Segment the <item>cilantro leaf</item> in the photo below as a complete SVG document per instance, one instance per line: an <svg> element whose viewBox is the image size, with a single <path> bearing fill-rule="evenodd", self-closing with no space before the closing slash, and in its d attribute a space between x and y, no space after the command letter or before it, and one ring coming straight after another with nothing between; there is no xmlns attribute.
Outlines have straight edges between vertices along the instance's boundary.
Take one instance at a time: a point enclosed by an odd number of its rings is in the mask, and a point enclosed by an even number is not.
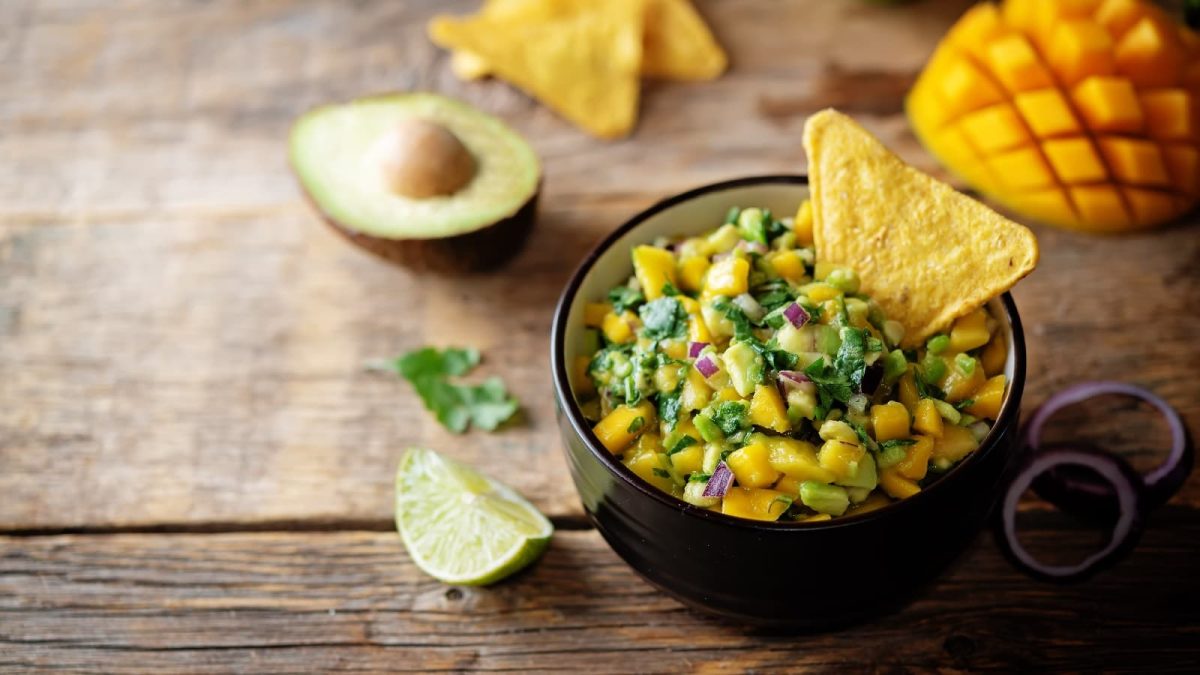
<svg viewBox="0 0 1200 675"><path fill-rule="evenodd" d="M713 420L725 435L729 436L741 430L750 428L747 416L747 406L743 403L732 401L724 401L719 404L711 415Z"/></svg>
<svg viewBox="0 0 1200 675"><path fill-rule="evenodd" d="M918 441L911 439L894 439L892 440L884 441L879 444L880 449L884 451L894 448L904 447L913 445Z"/></svg>
<svg viewBox="0 0 1200 675"><path fill-rule="evenodd" d="M957 410L962 411L974 405L975 401L973 398L969 398L956 403L953 407Z"/></svg>
<svg viewBox="0 0 1200 675"><path fill-rule="evenodd" d="M613 306L613 311L618 315L643 303L645 300L641 293L626 286L617 286L610 290L607 297Z"/></svg>
<svg viewBox="0 0 1200 675"><path fill-rule="evenodd" d="M816 384L821 401L819 405L827 411L833 401L848 402L854 391L848 379L834 368L827 365L822 356L808 366L803 372Z"/></svg>
<svg viewBox="0 0 1200 675"><path fill-rule="evenodd" d="M687 315L681 303L673 297L661 297L642 306L638 312L643 324L642 335L653 340L681 337L686 334Z"/></svg>
<svg viewBox="0 0 1200 675"><path fill-rule="evenodd" d="M681 294L679 290L669 281L664 283L661 290L663 296L669 296L667 297L677 296Z"/></svg>
<svg viewBox="0 0 1200 675"><path fill-rule="evenodd" d="M707 482L711 478L711 474L699 472L694 472L688 477L688 482Z"/></svg>
<svg viewBox="0 0 1200 675"><path fill-rule="evenodd" d="M718 297L713 304L713 308L719 311L733 324L735 331L734 339L745 341L756 341L753 331L753 325L742 309L724 297Z"/></svg>
<svg viewBox="0 0 1200 675"><path fill-rule="evenodd" d="M466 375L480 362L478 350L451 348L440 351L430 346L407 353L394 361L393 368L411 384L427 409L434 413L439 422L452 432L463 433L470 424L491 432L517 412L519 404L507 391L499 377L492 377L477 385L459 385L449 382L446 378Z"/></svg>
<svg viewBox="0 0 1200 675"><path fill-rule="evenodd" d="M667 455L670 456L682 451L697 444L697 440L693 437L689 435L684 435L667 451Z"/></svg>
<svg viewBox="0 0 1200 675"><path fill-rule="evenodd" d="M858 329L848 326L841 329L841 335L842 341L833 364L835 370L849 381L856 391L861 389L862 380L866 369L865 356L868 332L864 329Z"/></svg>
<svg viewBox="0 0 1200 675"><path fill-rule="evenodd" d="M681 408L681 387L672 393L660 393L658 403L658 414L660 418L667 423L669 431L673 431L678 421Z"/></svg>

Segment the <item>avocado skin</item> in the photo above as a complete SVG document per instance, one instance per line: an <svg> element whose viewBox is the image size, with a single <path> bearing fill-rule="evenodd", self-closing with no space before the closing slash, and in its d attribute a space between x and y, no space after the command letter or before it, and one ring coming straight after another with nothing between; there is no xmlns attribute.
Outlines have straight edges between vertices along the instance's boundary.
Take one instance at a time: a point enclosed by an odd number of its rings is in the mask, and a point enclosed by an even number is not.
<svg viewBox="0 0 1200 675"><path fill-rule="evenodd" d="M540 181L537 189L517 212L490 225L452 237L421 239L399 239L373 236L345 227L323 211L313 198L305 190L305 195L312 206L318 210L326 224L348 241L389 262L417 271L448 275L459 275L485 271L497 268L517 254L523 247L534 225L541 188Z"/></svg>

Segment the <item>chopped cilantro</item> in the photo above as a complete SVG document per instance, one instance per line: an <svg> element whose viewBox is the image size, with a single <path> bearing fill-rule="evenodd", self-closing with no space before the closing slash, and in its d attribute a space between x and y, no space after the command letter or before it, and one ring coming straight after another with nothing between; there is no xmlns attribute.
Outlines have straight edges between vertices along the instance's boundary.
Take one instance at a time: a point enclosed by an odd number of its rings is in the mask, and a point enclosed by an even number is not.
<svg viewBox="0 0 1200 675"><path fill-rule="evenodd" d="M688 482L707 482L711 478L711 474L698 472L694 472L688 477Z"/></svg>
<svg viewBox="0 0 1200 675"><path fill-rule="evenodd" d="M697 440L693 437L689 435L684 435L667 451L667 455L670 456L682 451L697 444Z"/></svg>
<svg viewBox="0 0 1200 675"><path fill-rule="evenodd" d="M899 448L914 445L918 441L911 439L892 439L894 440L889 440L879 443L879 446L884 452L893 448Z"/></svg>
<svg viewBox="0 0 1200 675"><path fill-rule="evenodd" d="M769 313L791 304L795 297L787 281L782 279L778 279L761 284L754 289L753 295L758 303Z"/></svg>
<svg viewBox="0 0 1200 675"><path fill-rule="evenodd" d="M661 290L663 296L671 297L681 295L680 291L671 283L665 281Z"/></svg>
<svg viewBox="0 0 1200 675"><path fill-rule="evenodd" d="M658 404L658 415L663 421L667 422L668 430L674 430L678 420L681 408L681 387L675 391L670 393L663 393L659 395Z"/></svg>
<svg viewBox="0 0 1200 675"><path fill-rule="evenodd" d="M643 323L642 335L653 340L683 337L686 333L687 314L682 305L678 300L672 297L662 297L643 305L638 312Z"/></svg>
<svg viewBox="0 0 1200 675"><path fill-rule="evenodd" d="M743 403L732 401L724 401L719 404L712 413L712 420L726 436L732 435L740 430L748 428L749 424L747 418L747 406Z"/></svg>
<svg viewBox="0 0 1200 675"><path fill-rule="evenodd" d="M662 478L671 478L670 473L664 469L658 468L653 468L652 471L653 475Z"/></svg>
<svg viewBox="0 0 1200 675"><path fill-rule="evenodd" d="M643 303L645 300L641 293L626 286L617 286L610 290L607 297L613 307L613 311L618 315Z"/></svg>
<svg viewBox="0 0 1200 675"><path fill-rule="evenodd" d="M635 434L641 431L645 425L646 419L642 416L638 416L631 421L627 428L627 432L631 434Z"/></svg>
<svg viewBox="0 0 1200 675"><path fill-rule="evenodd" d="M741 208L737 206L732 206L727 213L724 223L729 225L736 224L741 212Z"/></svg>
<svg viewBox="0 0 1200 675"><path fill-rule="evenodd" d="M868 334L866 330L846 326L841 329L840 334L842 341L834 361L834 369L849 381L856 391L861 390L862 381L866 368L865 360L866 342Z"/></svg>
<svg viewBox="0 0 1200 675"><path fill-rule="evenodd" d="M434 413L439 422L454 433L463 433L470 424L490 432L512 417L519 408L519 404L507 391L499 377L492 377L477 385L460 385L449 382L447 378L466 375L480 362L480 353L474 349L449 348L440 351L430 346L404 354L393 362L392 368L413 386L427 409Z"/></svg>
<svg viewBox="0 0 1200 675"><path fill-rule="evenodd" d="M733 324L735 331L735 340L756 340L753 331L753 325L742 309L724 297L718 297L713 304L713 308L719 311Z"/></svg>
<svg viewBox="0 0 1200 675"><path fill-rule="evenodd" d="M971 406L974 405L975 401L974 399L966 399L953 405L956 410L962 411Z"/></svg>

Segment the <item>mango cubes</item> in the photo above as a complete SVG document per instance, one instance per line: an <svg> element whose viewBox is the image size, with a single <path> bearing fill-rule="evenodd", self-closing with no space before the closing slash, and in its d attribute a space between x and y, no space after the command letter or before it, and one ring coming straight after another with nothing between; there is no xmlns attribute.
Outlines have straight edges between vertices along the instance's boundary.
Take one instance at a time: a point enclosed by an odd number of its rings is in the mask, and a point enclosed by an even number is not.
<svg viewBox="0 0 1200 675"><path fill-rule="evenodd" d="M910 120L920 140L944 165L992 199L1029 219L1086 231L1120 231L1157 226L1194 208L1200 193L1200 37L1146 0L1006 0L997 4L983 2L970 9L942 40L910 93L906 105Z"/></svg>

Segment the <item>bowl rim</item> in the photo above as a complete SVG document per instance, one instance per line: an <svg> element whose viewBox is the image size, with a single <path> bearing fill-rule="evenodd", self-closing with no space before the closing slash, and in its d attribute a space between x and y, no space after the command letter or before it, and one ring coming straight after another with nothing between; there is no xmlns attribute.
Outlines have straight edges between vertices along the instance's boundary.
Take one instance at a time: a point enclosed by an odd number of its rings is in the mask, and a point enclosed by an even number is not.
<svg viewBox="0 0 1200 675"><path fill-rule="evenodd" d="M953 467L938 480L915 495L867 512L820 521L804 522L759 521L731 516L693 505L653 487L637 476L601 445L583 414L570 387L565 360L565 334L568 316L584 280L600 257L620 239L653 216L682 203L710 193L749 186L778 184L809 185L806 174L767 174L733 179L708 184L664 198L628 219L592 248L573 273L557 303L552 321L550 359L555 396L573 430L594 457L612 474L642 494L682 513L718 525L740 527L756 531L773 532L840 528L889 517L928 501L941 485L952 478L979 457L995 450L1005 430L1016 423L1025 382L1026 348L1023 327L1011 293L1004 292L999 298L1008 317L1013 338L1014 374L999 416L977 449Z"/></svg>

